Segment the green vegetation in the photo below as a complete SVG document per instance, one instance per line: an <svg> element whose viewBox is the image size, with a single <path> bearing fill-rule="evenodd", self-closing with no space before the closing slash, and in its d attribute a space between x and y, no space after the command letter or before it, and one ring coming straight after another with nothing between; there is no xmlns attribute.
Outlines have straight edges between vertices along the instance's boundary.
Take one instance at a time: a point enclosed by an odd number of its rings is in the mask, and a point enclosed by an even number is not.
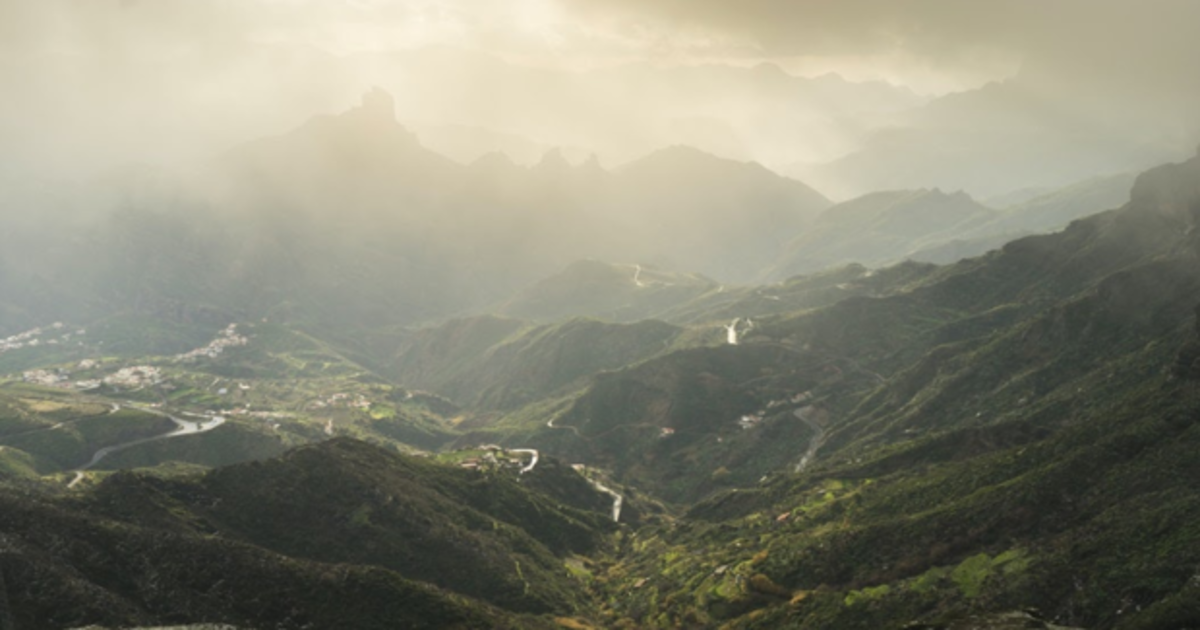
<svg viewBox="0 0 1200 630"><path fill-rule="evenodd" d="M433 627L470 620L464 627L527 627L499 609L520 613L589 614L580 584L565 567L566 559L600 551L611 524L604 514L567 507L518 483L515 473L489 475L390 453L357 441L340 439L291 451L280 459L223 468L203 475L183 473L163 477L129 473L111 474L76 499L25 500L18 494L0 489L2 531L23 541L24 553L53 552L59 560L39 566L31 582L9 589L9 599L22 615L39 613L58 620L74 614L109 623L136 623L145 618L136 611L143 605L161 606L169 593L186 592L197 584L228 580L190 604L241 625L276 624L297 613L317 624L334 613L327 596L358 603L355 610L336 611L352 627ZM94 562L132 566L162 552L156 586L119 587L112 573L95 571ZM495 604L496 609L422 586L414 579ZM94 587L114 589L111 596L89 599L69 594ZM570 468L538 472L544 477L578 477ZM391 597L415 606L397 617ZM61 593L51 614L44 593ZM57 546L62 535L74 538L68 550ZM68 567L85 568L82 574L69 575ZM253 597L273 604L255 607Z"/></svg>

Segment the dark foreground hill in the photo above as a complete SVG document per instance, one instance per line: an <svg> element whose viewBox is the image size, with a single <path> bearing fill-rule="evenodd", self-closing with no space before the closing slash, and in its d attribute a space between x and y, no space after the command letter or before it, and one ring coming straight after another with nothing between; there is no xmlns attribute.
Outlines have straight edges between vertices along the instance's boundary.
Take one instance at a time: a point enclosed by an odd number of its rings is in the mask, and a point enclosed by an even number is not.
<svg viewBox="0 0 1200 630"><path fill-rule="evenodd" d="M5 578L8 605L18 628L60 628L96 623L117 625L207 621L263 628L534 627L541 623L531 617L519 622L517 613L571 615L590 607L561 559L566 554L596 552L603 543L602 534L611 525L607 514L582 511L517 483L516 473L472 471L393 454L360 442L341 439L295 450L278 459L220 469L204 476L170 480L130 473L116 474L79 498L53 498L11 488L0 489L1 571ZM551 490L564 484L578 494L571 469L551 466L534 485Z"/></svg>

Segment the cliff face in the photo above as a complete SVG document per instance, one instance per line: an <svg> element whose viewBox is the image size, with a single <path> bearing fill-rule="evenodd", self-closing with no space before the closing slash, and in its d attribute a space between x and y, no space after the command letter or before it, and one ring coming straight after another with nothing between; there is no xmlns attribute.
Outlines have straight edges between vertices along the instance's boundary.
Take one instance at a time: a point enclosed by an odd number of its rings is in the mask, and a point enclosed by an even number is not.
<svg viewBox="0 0 1200 630"><path fill-rule="evenodd" d="M1137 178L1131 194L1131 201L1135 206L1139 206L1181 221L1185 230L1193 228L1200 219L1200 153L1195 157L1182 163L1161 166L1146 172Z"/></svg>

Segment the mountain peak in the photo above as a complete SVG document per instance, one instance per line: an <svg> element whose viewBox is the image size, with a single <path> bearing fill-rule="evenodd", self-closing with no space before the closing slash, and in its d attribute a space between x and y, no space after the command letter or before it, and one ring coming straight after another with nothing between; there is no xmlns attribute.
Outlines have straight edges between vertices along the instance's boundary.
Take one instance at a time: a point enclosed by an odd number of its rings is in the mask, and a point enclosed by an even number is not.
<svg viewBox="0 0 1200 630"><path fill-rule="evenodd" d="M582 170L591 171L602 171L604 170L596 154L591 152L588 157L580 167Z"/></svg>
<svg viewBox="0 0 1200 630"><path fill-rule="evenodd" d="M563 154L561 148L555 147L546 152L536 167L539 170L543 170L559 172L571 169L571 165L566 159Z"/></svg>
<svg viewBox="0 0 1200 630"><path fill-rule="evenodd" d="M396 123L395 112L395 101L391 94L376 85L363 95L360 106L357 111L370 120L388 123Z"/></svg>
<svg viewBox="0 0 1200 630"><path fill-rule="evenodd" d="M479 170L498 171L509 171L514 170L518 167L513 161L509 155L501 151L491 151L480 156L470 164L471 168Z"/></svg>

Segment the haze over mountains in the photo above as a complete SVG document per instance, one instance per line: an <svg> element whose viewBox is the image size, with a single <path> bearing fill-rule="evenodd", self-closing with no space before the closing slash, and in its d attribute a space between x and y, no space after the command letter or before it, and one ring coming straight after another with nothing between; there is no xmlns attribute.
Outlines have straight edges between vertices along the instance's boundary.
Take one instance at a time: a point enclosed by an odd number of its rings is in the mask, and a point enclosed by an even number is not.
<svg viewBox="0 0 1200 630"><path fill-rule="evenodd" d="M51 1L0 5L0 347L0 630L165 627L204 629L546 628L1047 629L1175 630L1200 626L1200 430L1200 121L1198 4L1184 0L964 3L947 0L721 1L466 0L127 2Z"/></svg>
<svg viewBox="0 0 1200 630"><path fill-rule="evenodd" d="M625 263L630 284L675 286L675 280L640 281L640 268L696 272L721 283L745 283L856 262L877 265L913 258L947 262L984 251L1020 234L1052 229L1101 207L1117 205L1125 197L1128 177L1089 181L1025 202L1024 207L993 211L962 193L920 190L877 193L836 206L805 184L776 175L760 165L727 160L685 146L668 147L610 171L592 159L573 165L554 149L531 167L518 166L502 154L490 154L462 166L424 147L417 136L396 121L392 95L376 88L355 108L339 114L319 116L286 133L236 146L189 175L139 168L78 188L54 192L59 208L43 218L11 214L3 270L15 299L13 331L38 319L68 319L82 309L92 317L116 312L216 308L245 317L275 316L330 324L336 321L369 327L413 323L484 307L581 259ZM36 197L21 199L19 187L11 203L44 203ZM39 308L17 320L20 310Z"/></svg>
<svg viewBox="0 0 1200 630"><path fill-rule="evenodd" d="M780 252L786 235L800 230L831 202L804 184L777 176L757 164L733 162L682 146L664 149L610 172L591 161L574 167L554 150L533 167L519 167L501 155L487 156L466 167L428 150L394 118L392 97L377 89L365 95L362 105L339 115L317 117L289 133L235 147L190 178L137 169L82 193L105 196L110 210L64 210L61 225L36 225L24 236L21 218L9 233L14 242L49 238L83 244L62 252L58 246L5 259L16 290L87 295L88 307L112 310L153 308L164 299L235 310L246 316L289 315L293 305L303 317L368 325L405 324L484 305L582 258L642 262L670 269L689 269L731 281L750 281ZM81 306L78 301L49 307L41 316L59 320Z"/></svg>

